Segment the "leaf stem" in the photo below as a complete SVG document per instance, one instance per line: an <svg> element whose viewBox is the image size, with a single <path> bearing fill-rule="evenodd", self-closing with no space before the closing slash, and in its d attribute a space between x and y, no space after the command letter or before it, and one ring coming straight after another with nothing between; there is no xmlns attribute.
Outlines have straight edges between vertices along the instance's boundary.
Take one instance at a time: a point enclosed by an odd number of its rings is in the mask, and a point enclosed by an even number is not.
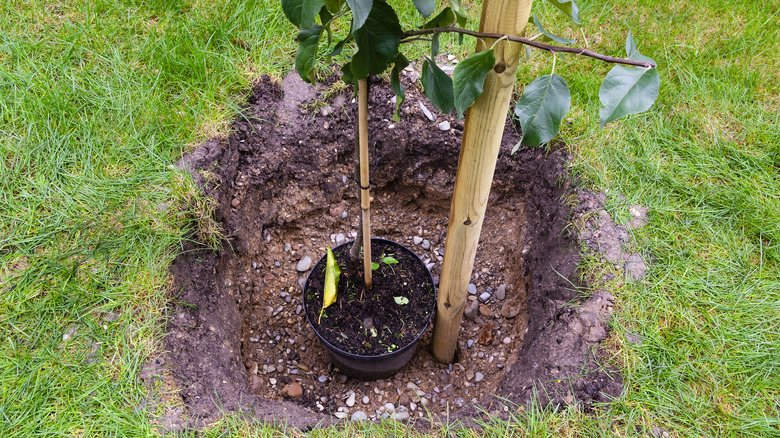
<svg viewBox="0 0 780 438"><path fill-rule="evenodd" d="M481 38L494 38L496 39L505 38L510 41L521 43L542 50L551 52L570 53L589 57L601 60L606 62L623 64L649 68L655 68L657 64L646 62L636 61L628 59L613 57L594 52L583 48L577 48L556 46L540 43L527 38L509 35L474 31L453 26L407 31L403 33L403 38L402 43L411 41L411 38L427 35L445 32L451 32L463 34Z"/></svg>

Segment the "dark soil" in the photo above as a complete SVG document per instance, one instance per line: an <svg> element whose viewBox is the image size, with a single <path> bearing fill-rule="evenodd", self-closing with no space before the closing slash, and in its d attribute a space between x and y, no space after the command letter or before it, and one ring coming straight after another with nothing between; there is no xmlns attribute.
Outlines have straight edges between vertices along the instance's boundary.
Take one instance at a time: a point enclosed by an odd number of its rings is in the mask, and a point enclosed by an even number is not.
<svg viewBox="0 0 780 438"><path fill-rule="evenodd" d="M228 236L222 251L207 250L193 242L185 246L170 269L176 281L171 294L175 304L168 323L166 367L173 376L190 417L208 423L227 412L240 410L261 419L302 428L328 424L362 410L370 419L391 415L383 406L389 402L412 417L422 417L427 409L437 418L467 418L478 415L477 407L503 416L506 402L526 404L538 393L543 403L589 405L621 394L622 377L599 358L611 309L611 295L603 290L587 298L580 297L579 252L578 228L568 225L576 219L592 232L588 245L599 244L598 202L583 210L572 212L582 195L565 177L566 150L556 146L550 150L522 148L513 156L509 152L519 139L514 127L507 124L472 277L477 294L469 296L455 364L437 364L429 354L430 328L425 332L413 361L393 377L373 382L354 381L333 368L329 356L305 321L300 294L307 274L295 271L297 262L306 255L317 261L327 247L356 234L359 207L353 166L355 108L349 89L321 101L322 92L301 83L293 73L281 86L266 79L257 84L245 110L228 138L213 139L182 159L178 166L191 172L217 204L216 218ZM372 157L382 158L372 178L379 184L373 192L372 225L375 236L394 240L412 248L428 265L438 283L462 126L452 115L435 114L431 122L420 112L418 101L427 102L408 80L401 124L389 121L394 109L390 86L373 86L370 96L370 140ZM447 120L453 128L444 131L437 126Z"/></svg>
<svg viewBox="0 0 780 438"><path fill-rule="evenodd" d="M416 340L429 323L435 304L435 292L431 277L424 264L413 254L383 240L373 240L371 246L372 258L379 266L373 272L372 290L366 290L362 268L351 273L345 267L338 288L336 302L325 310L323 318L318 317L322 308L325 276L325 260L321 259L313 269L304 292L304 309L310 322L324 339L334 346L347 353L364 356L380 356L402 349ZM344 244L332 250L336 261L341 267L348 266L350 244ZM395 301L397 297L408 300L400 304ZM392 263L381 262L389 256Z"/></svg>

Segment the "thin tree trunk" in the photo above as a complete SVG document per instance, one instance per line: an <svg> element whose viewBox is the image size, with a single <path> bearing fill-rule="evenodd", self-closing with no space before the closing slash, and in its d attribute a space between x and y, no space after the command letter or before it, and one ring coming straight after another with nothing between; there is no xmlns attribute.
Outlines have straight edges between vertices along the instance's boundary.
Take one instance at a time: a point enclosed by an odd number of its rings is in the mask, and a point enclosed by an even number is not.
<svg viewBox="0 0 780 438"><path fill-rule="evenodd" d="M449 221L438 298L432 345L433 356L438 362L449 363L453 360L473 266L501 141L509 103L513 88L518 61L524 52L522 45L504 40L495 45L496 64L485 80L483 93L467 112ZM484 0L479 31L523 36L530 13L532 0ZM477 52L490 48L495 39L478 40Z"/></svg>

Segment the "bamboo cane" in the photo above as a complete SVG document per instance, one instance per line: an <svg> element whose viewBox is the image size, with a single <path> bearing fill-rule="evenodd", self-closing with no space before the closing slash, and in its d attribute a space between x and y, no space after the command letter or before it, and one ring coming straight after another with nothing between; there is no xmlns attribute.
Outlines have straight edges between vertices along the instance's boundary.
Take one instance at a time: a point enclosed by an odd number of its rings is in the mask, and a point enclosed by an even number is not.
<svg viewBox="0 0 780 438"><path fill-rule="evenodd" d="M371 289L372 285L371 252L370 209L370 177L368 143L368 128L367 124L368 102L368 86L366 78L358 80L358 105L359 115L358 120L360 167L361 207L364 271L365 285L367 289Z"/></svg>
<svg viewBox="0 0 780 438"><path fill-rule="evenodd" d="M494 51L496 60L495 68L487 75L482 94L467 112L448 226L431 351L438 362L449 363L453 360L473 266L501 141L519 58L524 51L521 45L504 40L495 45ZM530 13L532 0L484 0L479 31L523 36ZM491 47L495 40L485 39L477 42L477 52Z"/></svg>

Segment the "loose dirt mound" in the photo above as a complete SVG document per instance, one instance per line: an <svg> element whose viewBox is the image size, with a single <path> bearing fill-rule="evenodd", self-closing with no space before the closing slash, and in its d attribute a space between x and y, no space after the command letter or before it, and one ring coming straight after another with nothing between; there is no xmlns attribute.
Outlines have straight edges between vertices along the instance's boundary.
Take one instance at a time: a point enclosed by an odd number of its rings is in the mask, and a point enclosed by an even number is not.
<svg viewBox="0 0 780 438"><path fill-rule="evenodd" d="M508 153L519 139L513 127L507 124L474 271L473 290L461 333L457 362L450 366L434 363L428 351L430 333L426 334L413 361L393 378L368 383L347 378L332 367L326 352L307 325L301 307L301 285L308 271L299 262L307 256L316 262L327 247L351 238L357 227L358 201L353 165L355 106L348 90L323 102L318 91L289 76L282 87L265 79L256 85L248 106L227 139L214 139L181 160L180 167L191 169L208 194L218 200L217 218L229 237L220 253L188 245L170 268L176 281L172 296L178 303L168 323L168 364L191 415L209 421L225 411L245 410L263 419L305 428L364 413L370 418L385 416L396 418L440 416L465 417L476 415L477 406L499 415L505 408L495 395L523 405L536 392L543 395L543 402L588 404L619 395L622 385L620 375L597 363L598 343L605 338L612 297L602 291L577 303L579 247L567 224L572 213L562 200L573 192L564 175L565 151L521 148L515 156ZM374 173L372 224L375 235L404 243L424 259L438 282L462 125L449 115L434 113L435 121L428 120L419 108L420 94L408 83L401 124L390 121L394 108L390 86L374 85L370 95L370 140L372 157L380 160ZM449 130L439 128L442 121L450 122ZM392 402L394 412L384 407Z"/></svg>

